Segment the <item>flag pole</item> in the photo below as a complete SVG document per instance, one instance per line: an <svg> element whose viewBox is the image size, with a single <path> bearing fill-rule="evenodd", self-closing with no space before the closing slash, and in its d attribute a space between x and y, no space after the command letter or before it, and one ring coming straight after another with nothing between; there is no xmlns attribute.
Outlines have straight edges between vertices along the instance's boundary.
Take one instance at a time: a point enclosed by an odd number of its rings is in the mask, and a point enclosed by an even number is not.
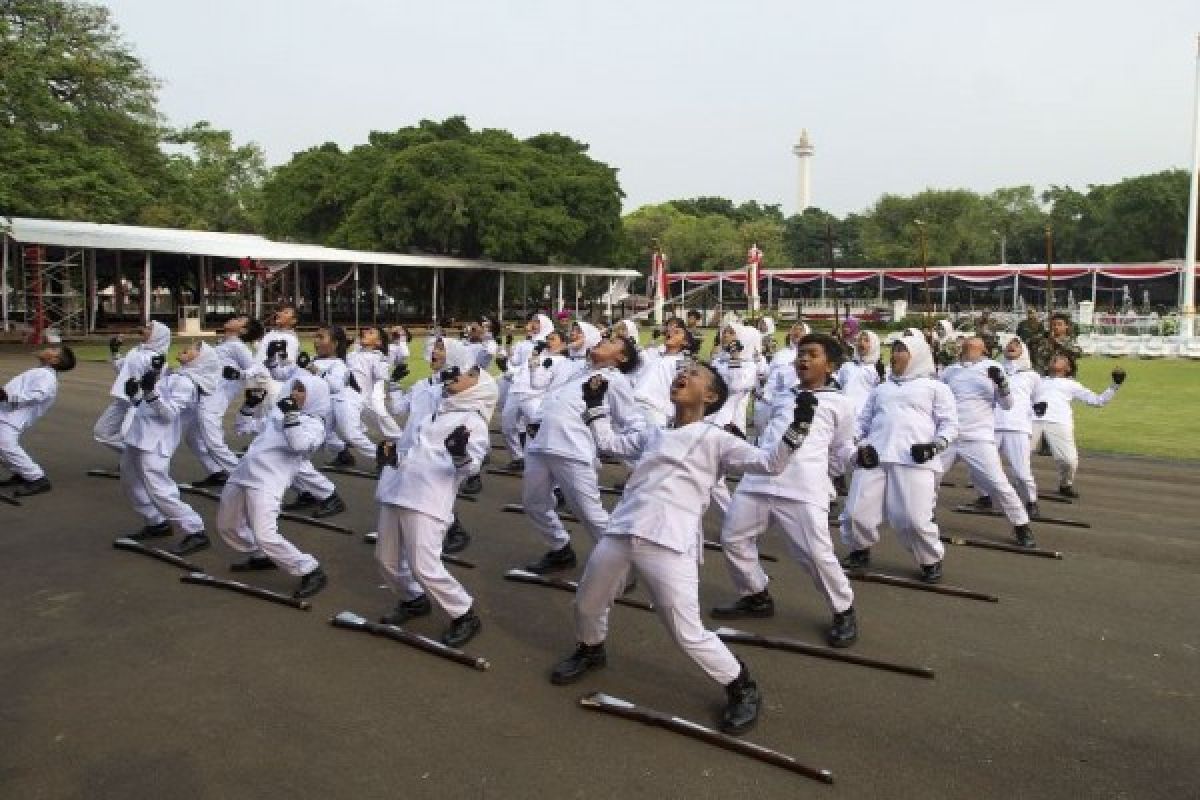
<svg viewBox="0 0 1200 800"><path fill-rule="evenodd" d="M1195 298L1198 198L1200 194L1200 34L1197 34L1197 45L1193 130L1193 161L1189 195L1183 281L1183 291L1181 299L1181 316L1180 335L1186 339L1195 338Z"/></svg>

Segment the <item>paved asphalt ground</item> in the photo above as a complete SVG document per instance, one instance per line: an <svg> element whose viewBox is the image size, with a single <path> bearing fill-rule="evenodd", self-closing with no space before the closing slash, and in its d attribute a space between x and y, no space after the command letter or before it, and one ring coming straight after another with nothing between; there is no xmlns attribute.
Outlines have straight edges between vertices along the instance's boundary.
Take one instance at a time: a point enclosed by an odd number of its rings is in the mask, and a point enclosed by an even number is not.
<svg viewBox="0 0 1200 800"><path fill-rule="evenodd" d="M748 738L835 773L833 787L663 731L579 709L577 698L595 688L707 724L714 719L723 695L675 649L653 615L627 607L614 610L609 667L571 688L552 687L545 678L552 663L573 648L569 594L503 581L502 572L534 558L542 548L520 516L500 513L502 503L520 501L518 480L487 475L480 502L459 504L475 543L463 554L479 568L454 570L476 597L485 629L467 648L491 660L490 672L478 672L386 640L331 628L327 619L344 608L375 617L388 606L367 543L307 526L284 522L285 534L321 560L332 580L309 613L180 582L174 567L111 549L111 540L140 526L114 481L85 477L87 467L115 467L116 459L89 438L112 374L107 365L85 364L62 381L58 403L25 439L54 482L54 491L0 511L0 798L235 798L280 797L596 798L759 797L932 798L1179 798L1200 796L1200 584L1199 465L1109 457L1084 459L1076 505L1044 504L1044 511L1090 522L1092 530L1037 525L1039 545L1064 552L1061 562L955 546L948 553L945 582L999 595L997 605L872 584L855 584L863 636L852 652L936 669L932 681L780 652L738 647L766 694L765 714ZM746 629L818 642L827 618L817 593L795 563L770 564L778 616L739 624ZM951 513L949 506L970 498L960 466L940 498L943 532L1009 541L1004 520ZM362 533L374 528L371 480L334 476L351 509L336 520ZM701 575L705 607L732 597L719 553L710 552ZM877 553L876 568L908 576L915 569L888 534ZM192 558L219 576L234 556L219 545ZM203 476L192 456L181 450L173 470L180 481ZM294 581L278 572L254 577L265 586L289 591ZM26 368L27 359L0 355L0 376ZM411 627L437 635L447 620L437 613ZM196 509L212 524L216 504L195 498ZM1050 463L1036 459L1044 487L1053 487ZM774 534L762 541L764 552L784 553Z"/></svg>

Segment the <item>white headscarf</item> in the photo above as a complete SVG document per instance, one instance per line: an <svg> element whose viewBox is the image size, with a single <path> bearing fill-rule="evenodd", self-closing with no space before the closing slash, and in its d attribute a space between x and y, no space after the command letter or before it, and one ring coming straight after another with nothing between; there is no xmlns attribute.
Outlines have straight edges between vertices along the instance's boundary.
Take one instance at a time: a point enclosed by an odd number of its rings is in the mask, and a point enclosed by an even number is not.
<svg viewBox="0 0 1200 800"><path fill-rule="evenodd" d="M477 384L469 389L455 394L445 394L439 408L439 413L448 412L478 412L485 420L490 420L498 399L498 386L490 374L481 370L479 374Z"/></svg>
<svg viewBox="0 0 1200 800"><path fill-rule="evenodd" d="M639 332L638 327L635 321L631 319L622 319L617 324L617 328L623 328L626 334L635 344L639 344Z"/></svg>
<svg viewBox="0 0 1200 800"><path fill-rule="evenodd" d="M464 374L472 368L479 365L477 359L470 347L462 341L447 339L442 339L446 355L444 369L458 367Z"/></svg>
<svg viewBox="0 0 1200 800"><path fill-rule="evenodd" d="M1011 341L1015 340L1020 344L1022 352L1020 356L1016 359L1009 359L1005 353L1003 360L1003 366L1010 375L1020 371L1032 370L1032 366L1028 348L1023 341L1014 335L1000 335L1002 348L1006 348Z"/></svg>
<svg viewBox="0 0 1200 800"><path fill-rule="evenodd" d="M768 336L774 335L776 331L776 324L774 318L767 316L761 318L762 325L765 329L764 334Z"/></svg>
<svg viewBox="0 0 1200 800"><path fill-rule="evenodd" d="M902 374L892 373L892 378L898 382L906 382L923 377L932 377L937 373L931 350L923 335L910 335L906 334L898 340L903 343L910 355L908 365Z"/></svg>
<svg viewBox="0 0 1200 800"><path fill-rule="evenodd" d="M538 331L532 337L533 341L537 342L544 341L549 334L555 329L552 321L546 314L537 314L536 319L538 323Z"/></svg>
<svg viewBox="0 0 1200 800"><path fill-rule="evenodd" d="M878 362L881 357L881 343L877 334L871 331L863 331L862 333L868 338L869 346L866 352L856 354L859 363L867 365L872 365Z"/></svg>
<svg viewBox="0 0 1200 800"><path fill-rule="evenodd" d="M949 339L955 338L956 334L952 323L946 319L937 321L935 328L935 335L939 341L945 341Z"/></svg>
<svg viewBox="0 0 1200 800"><path fill-rule="evenodd" d="M300 413L318 418L328 427L331 422L332 414L332 404L329 386L325 380L317 376L299 370L292 376L292 382L283 390L290 394L291 387L296 381L302 384L306 392L305 405L300 409Z"/></svg>
<svg viewBox="0 0 1200 800"><path fill-rule="evenodd" d="M180 365L180 373L192 381L202 395L213 395L218 388L221 376L221 363L216 350L201 342L199 352L189 363Z"/></svg>
<svg viewBox="0 0 1200 800"><path fill-rule="evenodd" d="M575 324L579 326L583 335L583 343L582 350L578 350L571 346L569 354L573 357L582 357L593 347L601 341L602 337L598 328L590 323L578 321Z"/></svg>
<svg viewBox="0 0 1200 800"><path fill-rule="evenodd" d="M752 358L757 355L761 355L761 349L762 335L757 329L749 326L741 325L733 326L733 327L738 340L742 345L744 349L743 357Z"/></svg>
<svg viewBox="0 0 1200 800"><path fill-rule="evenodd" d="M171 339L171 330L164 324L157 321L150 321L151 331L150 337L146 341L142 343L141 347L145 349L151 350L161 355L166 355L170 347Z"/></svg>

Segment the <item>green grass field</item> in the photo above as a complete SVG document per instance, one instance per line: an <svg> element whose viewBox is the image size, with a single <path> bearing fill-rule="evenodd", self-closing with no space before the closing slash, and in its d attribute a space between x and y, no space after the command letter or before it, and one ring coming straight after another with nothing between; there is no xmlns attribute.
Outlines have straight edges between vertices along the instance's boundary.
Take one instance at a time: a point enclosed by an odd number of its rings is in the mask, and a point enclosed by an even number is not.
<svg viewBox="0 0 1200 800"><path fill-rule="evenodd" d="M1200 411L1200 362L1174 359L1147 360L1092 357L1082 360L1079 379L1097 393L1108 385L1110 371L1119 363L1128 371L1129 377L1112 403L1103 408L1092 408L1075 404L1077 439L1082 450L1190 460L1200 460L1200 424L1193 415ZM83 360L102 361L107 359L107 347L98 344L75 347L77 354ZM412 360L410 382L429 375L428 365L418 356ZM418 340L412 351L419 355L424 344ZM311 341L304 340L303 346L312 353ZM177 338L173 354L184 341ZM711 341L711 332L705 342Z"/></svg>

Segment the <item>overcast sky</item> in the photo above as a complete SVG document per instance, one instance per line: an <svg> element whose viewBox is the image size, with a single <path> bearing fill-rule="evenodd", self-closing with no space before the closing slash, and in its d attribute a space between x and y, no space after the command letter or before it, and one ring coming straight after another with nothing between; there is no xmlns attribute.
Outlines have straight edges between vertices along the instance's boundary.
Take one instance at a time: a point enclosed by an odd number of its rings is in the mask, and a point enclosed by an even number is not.
<svg viewBox="0 0 1200 800"><path fill-rule="evenodd" d="M619 169L627 209L675 198L710 194L796 207L797 162L790 149L802 128L808 128L817 152L812 162L814 204L840 214L869 207L880 195L959 186L981 191L1022 183L1084 186L1171 167L1190 167L1196 35L1200 30L1200 1L1016 0L1000 3L956 0L825 2L710 2L706 0L405 2L388 0L110 0L117 24L162 84L160 107L174 125L204 119L264 146L271 164L284 163L293 152L331 140L349 148L369 134L462 113L473 127L502 127L522 136L554 130L590 143L593 156Z"/></svg>

